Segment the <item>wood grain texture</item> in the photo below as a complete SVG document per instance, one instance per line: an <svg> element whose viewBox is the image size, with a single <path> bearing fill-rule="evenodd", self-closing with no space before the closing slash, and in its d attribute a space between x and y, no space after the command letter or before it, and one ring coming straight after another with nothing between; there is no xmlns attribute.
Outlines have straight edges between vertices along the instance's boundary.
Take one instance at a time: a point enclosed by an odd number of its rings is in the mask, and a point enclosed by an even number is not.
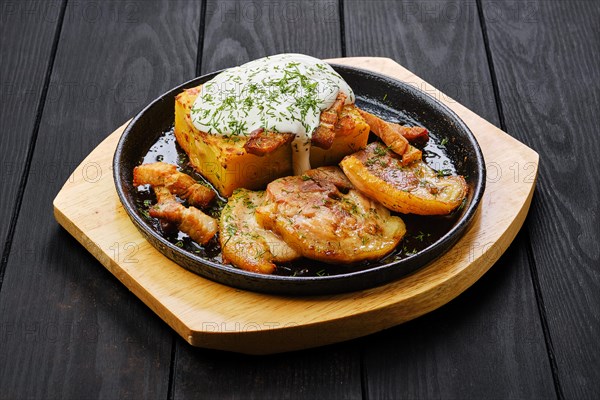
<svg viewBox="0 0 600 400"><path fill-rule="evenodd" d="M496 397L528 398L553 396L552 379L526 254L526 241L522 239L512 245L505 256L496 263L492 272L497 279L484 279L453 303L420 321L396 328L365 346L368 395L374 398L404 397L425 398L473 398ZM492 85L475 2L460 3L447 1L409 2L362 2L345 0L345 20L348 55L379 54L398 60L444 92L467 107L499 125ZM499 169L487 159L489 179L493 179L498 172L510 168L508 164ZM441 339L449 332L453 333L451 341ZM528 332L526 340L518 332Z"/></svg>
<svg viewBox="0 0 600 400"><path fill-rule="evenodd" d="M2 4L2 10L0 28L0 49L2 49L2 59L0 67L0 184L2 191L0 198L0 251L4 250L24 171L29 147L33 136L38 110L40 106L46 74L51 64L52 48L60 17L62 1L49 1L44 4L40 3L27 5L18 3ZM0 266L0 288L2 283L2 276L5 259Z"/></svg>
<svg viewBox="0 0 600 400"><path fill-rule="evenodd" d="M344 344L306 353L291 353L284 356L274 356L265 358L241 357L218 352L193 349L183 342L178 340L174 369L173 393L175 398L187 398L201 396L209 398L357 398L361 397L360 374L360 357L357 349ZM233 66L268 55L286 52L298 52L322 58L341 56L338 0L326 0L300 3L295 1L209 1L207 5L201 74Z"/></svg>
<svg viewBox="0 0 600 400"><path fill-rule="evenodd" d="M522 306L530 300L522 288L522 282L526 282L530 276L527 268L515 268L528 262L526 252L522 250L523 235L519 234L511 246L489 272L467 291L445 306L416 320L373 336L365 345L365 366L368 398L473 398L477 399L490 398L547 399L555 397L551 376L544 352L544 340L539 327L537 308ZM515 272L508 273L509 268Z"/></svg>
<svg viewBox="0 0 600 400"><path fill-rule="evenodd" d="M298 352L264 356L252 356L195 348L190 346L180 339L178 349L176 378L173 398L249 399L362 399L361 386L359 347L356 342L351 342Z"/></svg>
<svg viewBox="0 0 600 400"><path fill-rule="evenodd" d="M0 384L4 398L167 398L173 334L168 328L122 286L53 221L50 204L63 182L68 179L74 168L118 121L125 120L159 94L194 74L198 19L195 4L187 10L182 2L158 1L145 3L113 1L109 2L72 2L67 8L28 182L0 297L0 323L2 338L0 342ZM79 177L92 185L101 176L111 176L111 170L89 164ZM122 254L126 243L114 241L114 249Z"/></svg>
<svg viewBox="0 0 600 400"><path fill-rule="evenodd" d="M110 165L117 142L123 131L123 125L101 143L75 170L75 180L67 182L54 200L55 214L58 221L120 280L192 345L253 354L267 354L313 347L367 335L418 317L443 305L471 286L504 252L522 225L528 210L536 181L514 182L506 175L488 183L475 220L456 245L442 257L407 277L373 289L338 295L311 297L295 297L275 296L242 291L207 280L185 270L167 259L145 240L128 218L116 194L112 177L103 175L93 184L76 176L92 162L102 167ZM537 162L537 154L459 104L447 102L475 134L487 160L501 167L517 162ZM389 75L401 80L420 79L388 58L349 58L330 61L351 65ZM114 241L133 244L136 257L122 259L110 249Z"/></svg>
<svg viewBox="0 0 600 400"><path fill-rule="evenodd" d="M597 240L600 235L598 207L600 200L597 154L600 150L600 139L596 133L600 99L600 47L598 28L600 9L598 2L584 1L569 2L551 1L527 2L526 6L517 7L513 2L483 1L483 8L507 131L540 152L540 182L528 226L532 253L540 288L540 299L544 307L542 311L547 320L550 348L556 361L558 384L566 398L595 398L600 392L600 309L600 248ZM521 165L516 172L524 172Z"/></svg>
<svg viewBox="0 0 600 400"><path fill-rule="evenodd" d="M227 0L225 1L208 1L206 15L204 46L201 73L208 73L224 68L235 66L251 60L273 54L293 52L307 54L320 58L341 57L341 45L338 0L321 0L301 3L293 0L273 1L259 1Z"/></svg>
<svg viewBox="0 0 600 400"><path fill-rule="evenodd" d="M367 56L389 57L433 85L447 96L464 105L485 119L498 126L498 119L488 67L475 2L463 2L434 0L425 2L384 0L369 2L357 0L345 0L344 5L346 48L348 57ZM422 90L427 92L430 88L424 87Z"/></svg>

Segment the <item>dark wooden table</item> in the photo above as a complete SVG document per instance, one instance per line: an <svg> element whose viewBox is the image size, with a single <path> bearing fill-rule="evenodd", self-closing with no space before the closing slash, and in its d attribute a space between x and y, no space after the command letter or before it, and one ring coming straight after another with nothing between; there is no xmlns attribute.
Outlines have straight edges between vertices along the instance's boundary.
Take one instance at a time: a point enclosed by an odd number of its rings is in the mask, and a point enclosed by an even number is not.
<svg viewBox="0 0 600 400"><path fill-rule="evenodd" d="M599 184L600 5L595 1L363 1L351 0L309 2L287 1L9 1L0 2L1 137L0 236L3 245L0 272L0 398L504 398L596 398L600 392L600 237ZM539 181L527 222L508 251L482 279L453 302L417 320L365 338L317 349L258 358L190 347L65 232L52 217L52 199L78 163L108 134L164 91L195 76L279 52L300 52L323 58L366 55L390 57L540 153ZM522 180L526 171L516 164L508 173Z"/></svg>

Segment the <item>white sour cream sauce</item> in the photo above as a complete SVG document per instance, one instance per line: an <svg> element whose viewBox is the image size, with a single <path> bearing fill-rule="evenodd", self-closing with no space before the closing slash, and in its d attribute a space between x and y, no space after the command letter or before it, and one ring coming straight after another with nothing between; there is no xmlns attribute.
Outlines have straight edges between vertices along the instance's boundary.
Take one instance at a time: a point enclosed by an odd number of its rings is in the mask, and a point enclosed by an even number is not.
<svg viewBox="0 0 600 400"><path fill-rule="evenodd" d="M338 73L333 70L330 65L318 59L306 55L289 53L271 56L255 60L234 68L227 69L202 86L201 90L191 110L191 120L195 127L201 131L216 135L233 136L246 136L260 128L270 131L296 134L292 143L294 174L299 175L310 169L310 146L312 134L319 124L321 112L333 104L339 91L346 93L346 104L354 103L355 99L353 91Z"/></svg>

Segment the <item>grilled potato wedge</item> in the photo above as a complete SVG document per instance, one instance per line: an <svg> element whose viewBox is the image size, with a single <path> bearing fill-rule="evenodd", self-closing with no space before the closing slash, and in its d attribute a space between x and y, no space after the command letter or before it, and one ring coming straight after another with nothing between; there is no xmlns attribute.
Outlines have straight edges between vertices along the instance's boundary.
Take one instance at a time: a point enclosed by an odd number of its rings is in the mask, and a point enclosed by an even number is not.
<svg viewBox="0 0 600 400"><path fill-rule="evenodd" d="M402 166L402 158L393 152L380 142L372 142L365 149L344 158L340 164L345 174L355 187L368 196L377 200L390 210L406 214L431 215L442 215L449 214L460 205L467 195L468 187L462 176L444 176L433 169L420 160L406 166Z"/></svg>
<svg viewBox="0 0 600 400"><path fill-rule="evenodd" d="M244 270L258 273L269 274L273 273L276 267L275 262L289 262L301 257L300 253L293 249L276 234L259 226L256 218L255 211L258 206L262 205L265 197L265 191L251 191L244 189L236 189L221 213L220 224L220 242L222 250L223 261Z"/></svg>

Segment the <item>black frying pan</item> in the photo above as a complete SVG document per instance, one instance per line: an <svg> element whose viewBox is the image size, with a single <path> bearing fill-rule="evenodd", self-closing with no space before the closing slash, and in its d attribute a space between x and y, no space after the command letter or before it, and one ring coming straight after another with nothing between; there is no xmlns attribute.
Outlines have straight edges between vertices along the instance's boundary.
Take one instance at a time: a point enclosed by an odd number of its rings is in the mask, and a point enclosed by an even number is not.
<svg viewBox="0 0 600 400"><path fill-rule="evenodd" d="M132 171L161 134L171 127L174 121L174 97L184 89L197 86L213 78L218 72L208 74L185 83L160 96L137 115L126 128L118 143L113 162L116 189L124 208L134 224L150 243L166 256L185 268L206 278L238 288L267 293L295 295L313 295L346 292L373 287L398 279L424 266L444 253L458 240L472 221L485 188L485 166L483 156L475 138L466 125L448 108L432 97L405 83L368 71L346 66L333 65L334 69L345 79L355 92L358 106L375 113L388 120L405 120L425 126L434 136L451 138L451 145L447 146L446 155L453 163L457 173L464 176L469 187L469 193L464 206L448 231L435 242L410 257L360 270L328 276L291 276L263 275L245 271L207 259L179 247L165 238L143 218L135 204L134 197L137 189L132 185Z"/></svg>

